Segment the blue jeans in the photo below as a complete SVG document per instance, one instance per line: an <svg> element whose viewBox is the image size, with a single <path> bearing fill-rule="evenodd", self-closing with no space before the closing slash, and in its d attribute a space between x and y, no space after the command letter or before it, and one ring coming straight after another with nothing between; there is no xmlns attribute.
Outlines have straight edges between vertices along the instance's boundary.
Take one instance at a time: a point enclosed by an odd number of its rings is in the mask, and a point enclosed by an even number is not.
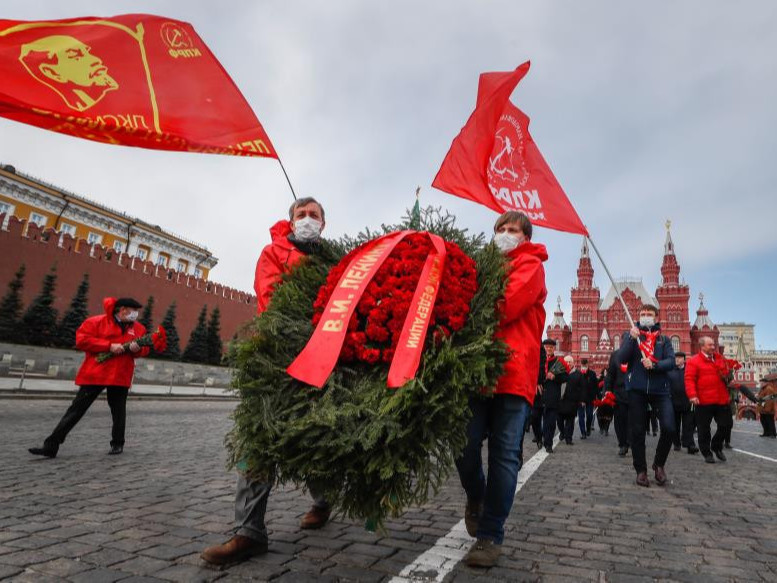
<svg viewBox="0 0 777 583"><path fill-rule="evenodd" d="M665 465L676 432L674 411L670 394L649 394L644 391L630 389L628 393L629 400L628 409L629 434L634 467L637 473L646 472L647 468L645 445L645 434L648 421L648 404L656 412L660 428L660 434L653 463L661 468Z"/></svg>
<svg viewBox="0 0 777 583"><path fill-rule="evenodd" d="M522 465L522 440L532 407L524 398L509 394L499 394L491 398L470 397L472 416L467 428L468 442L456 465L462 485L470 501L483 503L483 511L478 525L477 538L491 540L497 544L502 544L504 536L504 525L514 501L518 472ZM481 451L483 442L488 437L488 479L484 476Z"/></svg>
<svg viewBox="0 0 777 583"><path fill-rule="evenodd" d="M578 422L581 433L581 435L585 435L591 431L593 422L593 415L594 407L592 403L587 403L578 406L577 415L578 413Z"/></svg>

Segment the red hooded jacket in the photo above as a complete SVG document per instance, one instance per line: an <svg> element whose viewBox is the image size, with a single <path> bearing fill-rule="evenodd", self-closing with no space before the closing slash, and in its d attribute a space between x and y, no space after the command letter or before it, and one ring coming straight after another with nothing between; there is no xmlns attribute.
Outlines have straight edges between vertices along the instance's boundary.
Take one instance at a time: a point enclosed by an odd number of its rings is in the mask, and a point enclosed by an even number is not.
<svg viewBox="0 0 777 583"><path fill-rule="evenodd" d="M80 386L91 385L130 387L133 378L135 358L143 357L149 354L150 348L145 346L137 353L126 351L120 355L115 355L103 363L97 363L96 358L98 353L109 352L111 344L130 342L139 338L147 332L142 324L134 322L123 331L113 315L117 298L107 297L103 299L104 314L86 319L76 331L76 349L86 352L85 358L76 376L75 383Z"/></svg>
<svg viewBox="0 0 777 583"><path fill-rule="evenodd" d="M267 308L276 285L280 281L282 274L287 273L305 255L286 238L292 232L289 220L280 220L270 230L272 243L264 247L257 262L255 274L254 288L257 298L257 313L261 314Z"/></svg>
<svg viewBox="0 0 777 583"><path fill-rule="evenodd" d="M509 260L508 277L499 328L496 335L507 343L512 352L511 356L506 364L503 376L499 379L495 392L519 395L532 404L535 395L539 370L541 342L545 319L544 303L547 296L543 263L549 258L544 245L527 241L506 255Z"/></svg>
<svg viewBox="0 0 777 583"><path fill-rule="evenodd" d="M721 372L726 370L725 358L717 352L713 353L716 361L712 362L705 354L699 352L687 361L685 368L685 390L689 399L698 397L700 405L725 405L729 403L729 391L721 376Z"/></svg>

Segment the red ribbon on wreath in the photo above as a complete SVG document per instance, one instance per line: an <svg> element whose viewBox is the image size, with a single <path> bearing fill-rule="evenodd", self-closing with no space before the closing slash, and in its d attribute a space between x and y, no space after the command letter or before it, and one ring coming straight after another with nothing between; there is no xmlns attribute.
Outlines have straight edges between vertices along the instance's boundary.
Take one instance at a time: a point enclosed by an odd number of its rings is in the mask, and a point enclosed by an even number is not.
<svg viewBox="0 0 777 583"><path fill-rule="evenodd" d="M351 260L330 296L323 314L306 346L287 369L287 373L294 378L313 386L322 388L336 365L346 338L348 323L369 283L399 242L417 231L405 230L380 237L365 245ZM444 240L436 235L425 232L433 246L426 259L402 329L401 335L389 369L387 387L398 388L414 377L419 365L423 348L447 255Z"/></svg>

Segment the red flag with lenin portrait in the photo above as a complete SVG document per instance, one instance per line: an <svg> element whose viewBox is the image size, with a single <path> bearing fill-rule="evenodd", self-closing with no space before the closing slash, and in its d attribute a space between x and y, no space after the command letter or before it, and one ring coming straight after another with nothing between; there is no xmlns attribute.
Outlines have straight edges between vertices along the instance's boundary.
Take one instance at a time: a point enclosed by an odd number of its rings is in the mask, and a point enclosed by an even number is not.
<svg viewBox="0 0 777 583"><path fill-rule="evenodd" d="M498 212L516 210L524 212L534 225L588 236L586 228L544 159L528 131L529 118L508 100L514 89L528 71L530 65L527 61L512 72L484 73L480 76L476 108L452 144L433 183L434 187L449 193L484 205Z"/></svg>
<svg viewBox="0 0 777 583"><path fill-rule="evenodd" d="M278 158L277 154L256 116L235 84L190 24L162 17L142 14L103 18L93 17L48 21L0 21L0 116L19 122L86 139L120 145L157 149Z"/></svg>

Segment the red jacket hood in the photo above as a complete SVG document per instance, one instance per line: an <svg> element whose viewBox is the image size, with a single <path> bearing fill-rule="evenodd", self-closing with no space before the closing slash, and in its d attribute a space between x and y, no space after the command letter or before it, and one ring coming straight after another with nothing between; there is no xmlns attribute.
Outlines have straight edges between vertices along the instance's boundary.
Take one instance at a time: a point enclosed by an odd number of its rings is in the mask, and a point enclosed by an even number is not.
<svg viewBox="0 0 777 583"><path fill-rule="evenodd" d="M287 236L292 233L291 225L290 221L284 219L277 222L271 227L270 232L272 242L277 242L278 239L286 239Z"/></svg>
<svg viewBox="0 0 777 583"><path fill-rule="evenodd" d="M117 303L117 298L111 297L105 297L103 300L103 307L106 315L110 318L112 318L114 313L115 307L116 301Z"/></svg>
<svg viewBox="0 0 777 583"><path fill-rule="evenodd" d="M513 259L525 254L536 257L542 262L548 261L548 253L545 245L528 241L526 241L508 253L507 257Z"/></svg>

